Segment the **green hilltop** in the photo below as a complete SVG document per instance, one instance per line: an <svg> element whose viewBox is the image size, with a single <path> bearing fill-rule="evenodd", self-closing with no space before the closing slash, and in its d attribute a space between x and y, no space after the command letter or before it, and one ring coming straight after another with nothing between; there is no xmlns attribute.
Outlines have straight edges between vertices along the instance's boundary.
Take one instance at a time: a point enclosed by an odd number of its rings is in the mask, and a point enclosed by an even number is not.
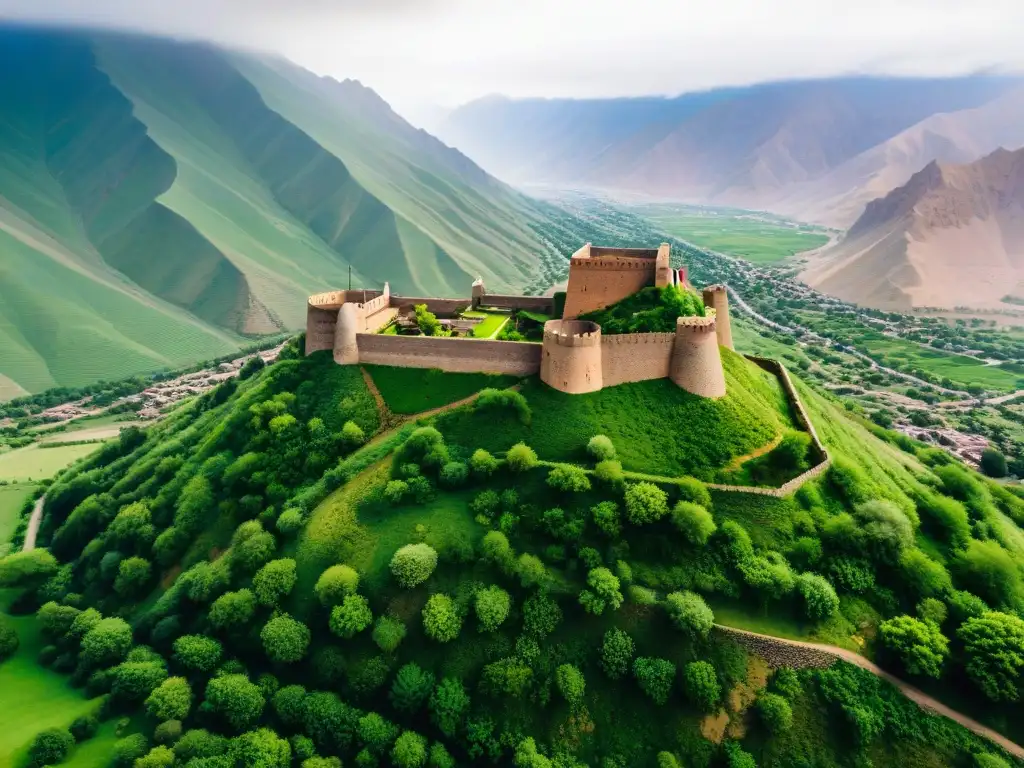
<svg viewBox="0 0 1024 768"><path fill-rule="evenodd" d="M659 766L1008 766L1022 763L987 739L922 709L885 681L851 663L793 670L788 660L754 654L722 625L851 649L1019 743L1024 651L1023 498L954 463L947 454L859 420L797 379L795 387L833 463L790 494L757 493L701 482L762 467L761 482L776 487L811 461L778 380L746 359L723 349L729 396L704 402L643 383L569 397L529 379L336 365L325 351L303 358L298 339L268 368L255 368L181 407L147 431L133 429L60 475L48 490L38 550L0 560L0 586L14 620L0 616L0 659L13 631L23 644L0 668L0 707L13 708L24 691L50 689L54 707L20 715L21 731L0 737L0 761L80 764L85 755L106 754L111 764L145 766L397 766L514 765L520 768ZM54 674L65 675L80 695L56 694Z"/></svg>
<svg viewBox="0 0 1024 768"><path fill-rule="evenodd" d="M228 353L255 336L300 328L307 295L349 283L376 288L389 281L393 290L408 295L463 295L473 278L482 276L495 291L537 283L550 248L542 232L554 232L551 211L490 177L462 155L402 120L371 90L353 82L324 79L281 60L138 36L0 28L0 66L19 75L0 84L0 398L182 365Z"/></svg>

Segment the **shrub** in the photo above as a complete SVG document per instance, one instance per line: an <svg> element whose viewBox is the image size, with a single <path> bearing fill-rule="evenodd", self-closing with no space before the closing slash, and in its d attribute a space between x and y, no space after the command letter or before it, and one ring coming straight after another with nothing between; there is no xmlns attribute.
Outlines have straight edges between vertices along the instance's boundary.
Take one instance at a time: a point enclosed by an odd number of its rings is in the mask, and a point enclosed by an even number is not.
<svg viewBox="0 0 1024 768"><path fill-rule="evenodd" d="M441 732L450 738L454 736L461 725L470 707L470 698L460 680L452 678L443 678L431 694L429 704L432 722L438 727Z"/></svg>
<svg viewBox="0 0 1024 768"><path fill-rule="evenodd" d="M913 544L914 532L912 522L901 509L891 502L884 500L875 500L858 504L854 509L854 516L859 524L859 537L866 552L881 562L892 563L897 562L901 553Z"/></svg>
<svg viewBox="0 0 1024 768"><path fill-rule="evenodd" d="M283 511L276 521L276 527L280 533L289 537L293 536L301 530L305 522L303 514L301 510L296 508L288 508Z"/></svg>
<svg viewBox="0 0 1024 768"><path fill-rule="evenodd" d="M252 619L256 608L256 600L253 592L248 589L242 589L235 592L228 592L220 596L212 603L208 615L211 624L216 628L222 630L245 625Z"/></svg>
<svg viewBox="0 0 1024 768"><path fill-rule="evenodd" d="M556 685L563 698L572 706L576 707L582 704L585 691L585 679L581 671L576 667L570 664L563 664L556 668L555 677Z"/></svg>
<svg viewBox="0 0 1024 768"><path fill-rule="evenodd" d="M616 451L611 439L604 435L596 435L589 440L587 447L587 451L594 460L598 462L615 459Z"/></svg>
<svg viewBox="0 0 1024 768"><path fill-rule="evenodd" d="M210 679L206 688L204 705L214 712L220 715L235 729L241 731L255 723L261 715L265 704L265 700L258 686L251 682L244 674L227 674Z"/></svg>
<svg viewBox="0 0 1024 768"><path fill-rule="evenodd" d="M805 613L811 621L820 621L832 616L839 610L839 599L830 582L820 575L808 572L804 572L796 579L796 587L803 600Z"/></svg>
<svg viewBox="0 0 1024 768"><path fill-rule="evenodd" d="M472 472L478 476L484 478L491 476L497 469L499 465L499 461L491 453L481 448L475 450L469 461L469 466Z"/></svg>
<svg viewBox="0 0 1024 768"><path fill-rule="evenodd" d="M511 607L511 599L508 592L496 586L490 586L477 592L474 602L475 609L480 625L480 632L491 632L495 630L504 622L508 615Z"/></svg>
<svg viewBox="0 0 1024 768"><path fill-rule="evenodd" d="M612 501L603 501L592 507L591 512L593 520L600 530L613 539L618 538L621 532L621 526L618 507L616 503Z"/></svg>
<svg viewBox="0 0 1024 768"><path fill-rule="evenodd" d="M987 476L995 478L1002 478L1007 476L1008 472L1007 462L1005 457L999 450L990 447L983 450L980 459L980 469Z"/></svg>
<svg viewBox="0 0 1024 768"><path fill-rule="evenodd" d="M81 645L81 659L87 665L93 668L115 664L124 658L132 644L132 631L130 625L121 618L105 618L100 621L84 635Z"/></svg>
<svg viewBox="0 0 1024 768"><path fill-rule="evenodd" d="M266 606L275 606L292 591L297 580L295 560L288 558L272 560L259 569L253 578L253 591L260 603Z"/></svg>
<svg viewBox="0 0 1024 768"><path fill-rule="evenodd" d="M366 439L364 431L353 421L349 420L344 423L341 432L341 437L343 445L349 450L352 450L364 443Z"/></svg>
<svg viewBox="0 0 1024 768"><path fill-rule="evenodd" d="M666 607L670 620L680 629L694 637L706 637L714 624L714 615L702 597L692 592L673 592L666 596Z"/></svg>
<svg viewBox="0 0 1024 768"><path fill-rule="evenodd" d="M349 639L370 626L373 621L373 615L366 598L357 594L345 596L341 605L337 605L332 609L329 622L331 632L342 638Z"/></svg>
<svg viewBox="0 0 1024 768"><path fill-rule="evenodd" d="M373 640L384 653L393 653L401 643L406 634L406 627L400 620L387 616L380 616L372 633Z"/></svg>
<svg viewBox="0 0 1024 768"><path fill-rule="evenodd" d="M600 656L600 661L602 668L611 679L618 680L628 671L632 662L635 650L632 638L623 630L614 628L607 631L604 636Z"/></svg>
<svg viewBox="0 0 1024 768"><path fill-rule="evenodd" d="M793 723L793 714L791 706L787 700L778 694L766 693L758 698L756 706L760 719L772 734L778 734L789 730Z"/></svg>
<svg viewBox="0 0 1024 768"><path fill-rule="evenodd" d="M909 548L902 553L899 559L900 573L905 584L917 595L924 597L940 596L952 588L952 582L950 576L942 564L930 558L918 548Z"/></svg>
<svg viewBox="0 0 1024 768"><path fill-rule="evenodd" d="M506 453L506 463L510 470L514 472L524 472L536 466L538 462L537 455L535 451L524 443L520 442L512 446Z"/></svg>
<svg viewBox="0 0 1024 768"><path fill-rule="evenodd" d="M358 719L358 732L361 742L377 752L385 750L398 735L398 727L375 712L371 712Z"/></svg>
<svg viewBox="0 0 1024 768"><path fill-rule="evenodd" d="M422 736L411 731L405 731L397 739L391 753L392 762L399 768L420 768L425 765L427 757L427 740Z"/></svg>
<svg viewBox="0 0 1024 768"><path fill-rule="evenodd" d="M54 765L61 762L69 755L75 744L75 739L68 730L60 728L49 728L38 733L34 738L29 748L29 756L34 764L40 766Z"/></svg>
<svg viewBox="0 0 1024 768"><path fill-rule="evenodd" d="M603 567L593 569L589 572L587 582L589 588L582 591L579 596L579 602L587 612L597 615L602 614L606 608L618 609L624 600L620 590L620 581L611 571Z"/></svg>
<svg viewBox="0 0 1024 768"><path fill-rule="evenodd" d="M710 510L712 507L712 499L709 491L703 483L695 478L688 477L677 479L676 486L681 500L693 503Z"/></svg>
<svg viewBox="0 0 1024 768"><path fill-rule="evenodd" d="M658 658L637 657L633 664L634 675L641 689L647 695L657 704L664 705L667 701L676 672L676 666L667 660Z"/></svg>
<svg viewBox="0 0 1024 768"><path fill-rule="evenodd" d="M429 672L422 669L415 663L409 663L400 668L393 683L389 697L393 706L401 712L411 714L420 710L430 696L434 686L434 676Z"/></svg>
<svg viewBox="0 0 1024 768"><path fill-rule="evenodd" d="M462 620L453 601L448 595L438 593L430 597L422 612L424 629L428 637L443 643L452 641L457 637L461 629Z"/></svg>
<svg viewBox="0 0 1024 768"><path fill-rule="evenodd" d="M91 714L77 717L68 728L75 741L80 743L93 737L99 728L99 719L94 715Z"/></svg>
<svg viewBox="0 0 1024 768"><path fill-rule="evenodd" d="M671 516L672 522L688 542L696 546L704 546L717 529L712 516L705 508L692 502L680 501L673 507Z"/></svg>
<svg viewBox="0 0 1024 768"><path fill-rule="evenodd" d="M654 522L664 516L668 511L667 496L658 486L648 482L639 482L627 486L625 493L625 504L627 517L632 524L639 525Z"/></svg>
<svg viewBox="0 0 1024 768"><path fill-rule="evenodd" d="M463 462L452 461L447 463L443 466L439 475L440 482L445 486L449 488L458 488L462 486L468 481L469 471L467 464Z"/></svg>
<svg viewBox="0 0 1024 768"><path fill-rule="evenodd" d="M916 605L916 612L918 616L922 621L931 622L937 626L941 626L947 618L948 612L946 605L940 600L933 598L925 598Z"/></svg>
<svg viewBox="0 0 1024 768"><path fill-rule="evenodd" d="M695 661L687 664L684 669L683 676L683 684L687 697L704 712L713 712L721 697L721 688L714 667L706 661Z"/></svg>
<svg viewBox="0 0 1024 768"><path fill-rule="evenodd" d="M296 663L306 656L310 640L310 630L305 624L293 618L287 614L282 614L270 619L263 627L260 636L266 655L273 661L281 663Z"/></svg>
<svg viewBox="0 0 1024 768"><path fill-rule="evenodd" d="M145 702L146 711L157 720L183 720L188 716L192 702L192 688L184 677L171 677L166 679L158 686L154 688Z"/></svg>
<svg viewBox="0 0 1024 768"><path fill-rule="evenodd" d="M518 391L509 389L501 390L493 388L486 388L481 390L475 404L476 410L501 409L510 409L515 412L520 422L524 425L530 425L532 415L526 398Z"/></svg>
<svg viewBox="0 0 1024 768"><path fill-rule="evenodd" d="M315 585L314 590L322 605L331 607L342 602L346 596L355 594L359 585L359 575L353 568L347 565L334 565L323 571Z"/></svg>
<svg viewBox="0 0 1024 768"><path fill-rule="evenodd" d="M494 489L486 489L478 494L469 505L470 511L477 515L482 515L486 517L492 517L500 506L500 496Z"/></svg>
<svg viewBox="0 0 1024 768"><path fill-rule="evenodd" d="M18 648L20 643L19 637L13 626L8 622L6 618L0 615L0 663L14 655Z"/></svg>
<svg viewBox="0 0 1024 768"><path fill-rule="evenodd" d="M1021 699L1021 675L1024 670L1024 622L1017 616L996 612L987 612L978 617L967 619L956 633L964 645L965 667L968 675L990 700L1014 702Z"/></svg>
<svg viewBox="0 0 1024 768"><path fill-rule="evenodd" d="M611 486L616 487L621 486L625 481L625 477L621 462L614 460L606 460L596 463L594 471L594 475L599 480Z"/></svg>
<svg viewBox="0 0 1024 768"><path fill-rule="evenodd" d="M997 542L992 540L982 541L972 540L965 549L957 552L953 561L953 570L962 584L971 592L979 596L991 605L999 607L1006 606L1016 606L1024 597L1024 588L1020 572L1012 555Z"/></svg>
<svg viewBox="0 0 1024 768"><path fill-rule="evenodd" d="M411 588L427 580L435 569L437 562L437 553L433 548L424 543L406 545L397 550L390 563L391 572L401 586Z"/></svg>
<svg viewBox="0 0 1024 768"><path fill-rule="evenodd" d="M220 662L223 651L221 644L212 638L201 635L185 635L177 639L173 645L175 659L186 668L205 673L212 672Z"/></svg>
<svg viewBox="0 0 1024 768"><path fill-rule="evenodd" d="M944 637L936 624L921 621L911 616L900 616L883 622L880 626L880 635L885 646L898 655L907 671L913 674L939 678L942 673L942 666L948 654L948 640Z"/></svg>
<svg viewBox="0 0 1024 768"><path fill-rule="evenodd" d="M527 599L523 605L524 630L531 635L538 638L542 638L553 633L563 616L562 612L557 602L547 594L540 592Z"/></svg>
<svg viewBox="0 0 1024 768"><path fill-rule="evenodd" d="M399 479L389 480L383 491L384 498L393 505L400 505L409 494L409 486L406 481Z"/></svg>
<svg viewBox="0 0 1024 768"><path fill-rule="evenodd" d="M531 554L525 553L519 556L517 563L516 571L524 588L543 585L547 579L547 574L543 562L537 557Z"/></svg>
<svg viewBox="0 0 1024 768"><path fill-rule="evenodd" d="M634 584L628 587L628 593L630 600L638 605L645 606L652 606L658 604L658 597L655 591L649 588Z"/></svg>
<svg viewBox="0 0 1024 768"><path fill-rule="evenodd" d="M549 486L559 491L569 493L582 493L590 490L591 484L586 472L582 468L572 465L561 464L551 469L546 481Z"/></svg>

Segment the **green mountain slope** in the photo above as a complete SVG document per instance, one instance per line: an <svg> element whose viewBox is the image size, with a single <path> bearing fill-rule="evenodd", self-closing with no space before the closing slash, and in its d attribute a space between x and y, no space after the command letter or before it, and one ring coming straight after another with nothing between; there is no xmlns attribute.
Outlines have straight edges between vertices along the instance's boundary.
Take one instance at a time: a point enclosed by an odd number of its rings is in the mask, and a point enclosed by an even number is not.
<svg viewBox="0 0 1024 768"><path fill-rule="evenodd" d="M7 276L1 289L13 298L0 307L0 396L129 375L226 353L251 336L298 328L304 323L304 300L310 293L348 284L377 288L389 280L394 290L414 295L462 295L478 274L499 290L536 283L545 246L534 232L549 216L540 206L492 179L462 156L404 122L367 88L323 80L290 64L236 55L212 48L134 36L0 29L0 68L20 75L0 81L0 267Z"/></svg>

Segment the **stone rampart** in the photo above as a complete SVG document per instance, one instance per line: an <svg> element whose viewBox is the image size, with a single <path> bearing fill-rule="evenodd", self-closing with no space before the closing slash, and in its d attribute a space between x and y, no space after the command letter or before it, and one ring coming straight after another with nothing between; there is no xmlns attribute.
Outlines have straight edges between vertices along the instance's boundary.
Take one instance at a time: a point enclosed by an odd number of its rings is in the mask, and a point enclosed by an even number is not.
<svg viewBox="0 0 1024 768"><path fill-rule="evenodd" d="M544 327L540 373L541 380L560 391L572 394L580 394L600 390L604 385L602 373L602 351L600 327L593 322L572 320L552 320L545 323Z"/></svg>
<svg viewBox="0 0 1024 768"><path fill-rule="evenodd" d="M445 337L397 336L374 334L359 334L356 338L359 362L392 366L420 368L436 368L450 372L484 372L526 376L538 373L541 366L541 345L534 343Z"/></svg>
<svg viewBox="0 0 1024 768"><path fill-rule="evenodd" d="M779 639L756 634L716 624L713 631L737 643L751 653L766 661L770 667L776 669L786 667L795 669L810 668L821 669L831 667L840 658L826 650L806 645L794 645Z"/></svg>
<svg viewBox="0 0 1024 768"><path fill-rule="evenodd" d="M554 299L550 296L520 296L489 294L485 294L480 298L479 306L503 309L521 309L551 315L554 308Z"/></svg>
<svg viewBox="0 0 1024 768"><path fill-rule="evenodd" d="M604 386L614 386L620 384L668 377L675 340L675 333L639 333L631 334L603 335L601 341L602 363L602 371Z"/></svg>
<svg viewBox="0 0 1024 768"><path fill-rule="evenodd" d="M392 295L390 299L390 306L396 308L408 305L424 304L429 312L442 315L449 315L458 313L470 307L472 299L456 299L425 297L409 297Z"/></svg>

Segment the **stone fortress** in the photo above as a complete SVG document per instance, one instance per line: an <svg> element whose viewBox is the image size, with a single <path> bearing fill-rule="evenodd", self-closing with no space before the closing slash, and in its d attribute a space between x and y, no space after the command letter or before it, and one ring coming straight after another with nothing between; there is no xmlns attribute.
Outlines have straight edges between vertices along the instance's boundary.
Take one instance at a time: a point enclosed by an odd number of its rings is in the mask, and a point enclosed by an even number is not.
<svg viewBox="0 0 1024 768"><path fill-rule="evenodd" d="M455 315L469 308L519 309L551 316L555 313L555 297L490 295L480 279L473 283L469 300L395 296L389 289L334 291L310 296L307 309L306 353L331 349L336 362L343 365L365 363L404 367L437 368L452 372L481 372L539 376L543 382L564 393L581 394L628 382L667 378L690 393L715 399L727 394L719 344L733 349L726 289L720 285L704 288L705 317L678 317L675 332L603 335L598 324L578 319L579 315L609 306L650 285L688 287L685 269L672 269L668 243L654 249L596 247L588 243L572 255L562 317L545 322L542 343L468 338L384 335L377 332L394 321L400 307L423 303L434 314Z"/></svg>

